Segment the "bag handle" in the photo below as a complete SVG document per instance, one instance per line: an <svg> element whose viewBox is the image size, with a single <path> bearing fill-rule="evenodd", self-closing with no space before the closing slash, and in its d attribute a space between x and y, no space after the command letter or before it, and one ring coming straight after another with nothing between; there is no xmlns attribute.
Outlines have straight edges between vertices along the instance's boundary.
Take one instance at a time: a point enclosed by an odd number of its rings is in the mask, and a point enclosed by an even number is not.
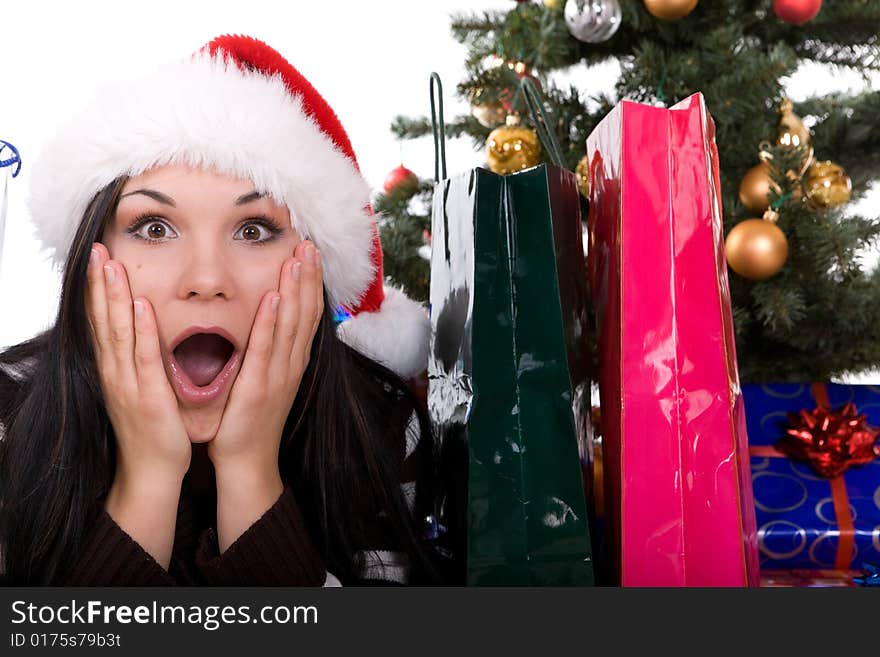
<svg viewBox="0 0 880 657"><path fill-rule="evenodd" d="M552 164L562 168L566 168L560 144L554 132L550 128L551 123L543 106L543 99L531 79L524 75L520 84L524 99L534 122L540 140L548 152Z"/></svg>
<svg viewBox="0 0 880 657"><path fill-rule="evenodd" d="M19 174L21 167L21 158L19 152L15 146L8 142L0 139L0 153L7 148L11 151L12 157L5 159L0 159L0 168L3 168L14 165L15 167L11 174L13 178Z"/></svg>
<svg viewBox="0 0 880 657"><path fill-rule="evenodd" d="M447 177L445 145L445 127L443 109L442 84L439 76L436 72L432 72L430 76L430 95L431 117L434 146L434 170L435 182L439 182ZM436 81L437 99L435 108L435 83ZM439 115L439 125L438 122L438 113Z"/></svg>
<svg viewBox="0 0 880 657"><path fill-rule="evenodd" d="M550 128L551 123L543 106L543 99L532 81L527 77L523 77L520 84L520 88L538 133L539 138L547 151L552 163L561 168L566 168L561 147L554 133ZM447 171L445 145L445 126L443 106L442 83L439 76L436 72L431 72L429 85L432 131L434 143L434 171L435 183L447 177Z"/></svg>

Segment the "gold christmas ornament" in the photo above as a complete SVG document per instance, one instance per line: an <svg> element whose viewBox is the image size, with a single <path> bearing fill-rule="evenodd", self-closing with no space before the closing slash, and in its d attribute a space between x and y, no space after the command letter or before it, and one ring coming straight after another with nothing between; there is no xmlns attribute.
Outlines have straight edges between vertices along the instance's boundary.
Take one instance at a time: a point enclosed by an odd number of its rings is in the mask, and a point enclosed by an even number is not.
<svg viewBox="0 0 880 657"><path fill-rule="evenodd" d="M557 10L563 7L563 0L543 0L544 6L552 10Z"/></svg>
<svg viewBox="0 0 880 657"><path fill-rule="evenodd" d="M589 166L588 156L585 155L578 163L575 170L577 180L578 190L582 196L588 199L590 198L590 189Z"/></svg>
<svg viewBox="0 0 880 657"><path fill-rule="evenodd" d="M504 122L507 113L500 103L490 103L481 104L474 104L471 109L472 114L482 126L489 128L493 128Z"/></svg>
<svg viewBox="0 0 880 657"><path fill-rule="evenodd" d="M754 280L761 280L769 278L779 272L786 262L788 251L788 243L785 235L776 224L779 215L769 208L762 219L748 219L737 224L728 234L725 244L725 253L728 264L738 275Z"/></svg>
<svg viewBox="0 0 880 657"><path fill-rule="evenodd" d="M802 176L809 166L813 158L813 150L810 131L798 116L794 112L790 99L784 98L779 106L780 118L777 141L778 145L788 148L804 148L801 170L797 173L798 177Z"/></svg>
<svg viewBox="0 0 880 657"><path fill-rule="evenodd" d="M756 213L763 213L770 205L769 197L771 189L778 194L782 191L773 180L770 174L770 166L767 161L763 161L749 169L741 181L739 189L739 198L743 205L750 211Z"/></svg>
<svg viewBox="0 0 880 657"><path fill-rule="evenodd" d="M841 166L829 161L817 161L812 164L808 170L805 185L807 195L811 202L820 207L834 207L850 201L852 188L851 181Z"/></svg>
<svg viewBox="0 0 880 657"><path fill-rule="evenodd" d="M793 105L789 99L784 98L779 106L780 118L778 140L779 145L786 147L790 147L807 146L811 144L811 135L809 130L798 116L793 111Z"/></svg>
<svg viewBox="0 0 880 657"><path fill-rule="evenodd" d="M691 13L698 3L698 0L644 0L645 6L649 13L659 19L670 21L681 19Z"/></svg>
<svg viewBox="0 0 880 657"><path fill-rule="evenodd" d="M487 162L490 170L500 175L504 175L535 166L540 163L541 149L536 132L521 125L519 117L515 115L508 115L505 125L497 128L490 133L486 143L486 152Z"/></svg>

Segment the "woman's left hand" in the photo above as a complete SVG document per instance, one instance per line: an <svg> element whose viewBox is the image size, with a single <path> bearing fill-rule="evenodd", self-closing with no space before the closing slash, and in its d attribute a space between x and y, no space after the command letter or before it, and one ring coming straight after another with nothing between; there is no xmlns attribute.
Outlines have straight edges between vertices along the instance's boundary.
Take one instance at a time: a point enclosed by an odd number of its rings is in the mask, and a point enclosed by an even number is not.
<svg viewBox="0 0 880 657"><path fill-rule="evenodd" d="M265 293L258 308L241 369L233 386L216 436L208 445L207 450L218 478L218 493L221 474L233 475L237 481L264 481L268 478L279 480L278 462L281 434L310 357L311 347L324 309L322 271L320 254L311 242L303 241L295 248L293 257L285 261L281 269L279 288Z"/></svg>

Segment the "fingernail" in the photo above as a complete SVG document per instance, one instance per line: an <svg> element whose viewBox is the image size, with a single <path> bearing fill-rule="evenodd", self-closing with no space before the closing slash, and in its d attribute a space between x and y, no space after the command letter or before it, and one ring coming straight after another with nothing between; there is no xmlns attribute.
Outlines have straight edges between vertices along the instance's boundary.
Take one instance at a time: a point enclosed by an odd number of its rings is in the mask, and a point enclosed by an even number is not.
<svg viewBox="0 0 880 657"><path fill-rule="evenodd" d="M296 280L300 278L301 272L301 262L295 262L291 269L291 274L293 279Z"/></svg>
<svg viewBox="0 0 880 657"><path fill-rule="evenodd" d="M92 248L91 250L90 259L90 264L95 265L98 263L99 259L99 255L96 249Z"/></svg>
<svg viewBox="0 0 880 657"><path fill-rule="evenodd" d="M316 249L315 252L315 263L317 267L321 267L322 263L321 259L320 250Z"/></svg>
<svg viewBox="0 0 880 657"><path fill-rule="evenodd" d="M144 310L144 306L141 300L136 300L133 302L135 315L139 318L143 316Z"/></svg>
<svg viewBox="0 0 880 657"><path fill-rule="evenodd" d="M105 265L104 270L107 283L112 285L115 281L115 277L116 277L114 269L109 265Z"/></svg>
<svg viewBox="0 0 880 657"><path fill-rule="evenodd" d="M306 258L308 262L313 263L314 263L314 259L315 251L314 247L312 245L308 245L306 249Z"/></svg>
<svg viewBox="0 0 880 657"><path fill-rule="evenodd" d="M280 297L278 296L274 296L271 301L270 304L270 308L272 312L276 312L280 301Z"/></svg>

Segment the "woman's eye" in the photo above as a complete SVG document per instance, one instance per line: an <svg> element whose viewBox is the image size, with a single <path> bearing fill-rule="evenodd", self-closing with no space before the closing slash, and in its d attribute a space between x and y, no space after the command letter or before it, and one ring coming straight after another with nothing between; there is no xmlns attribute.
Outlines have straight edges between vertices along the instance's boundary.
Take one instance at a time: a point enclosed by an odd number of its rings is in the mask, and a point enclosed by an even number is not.
<svg viewBox="0 0 880 657"><path fill-rule="evenodd" d="M151 241L157 241L177 237L176 233L168 224L163 221L156 220L152 220L143 223L136 229L135 234L144 239Z"/></svg>
<svg viewBox="0 0 880 657"><path fill-rule="evenodd" d="M248 223L241 227L235 234L235 239L240 239L246 241L261 242L266 241L273 236L273 232L271 231L265 226L259 223Z"/></svg>

